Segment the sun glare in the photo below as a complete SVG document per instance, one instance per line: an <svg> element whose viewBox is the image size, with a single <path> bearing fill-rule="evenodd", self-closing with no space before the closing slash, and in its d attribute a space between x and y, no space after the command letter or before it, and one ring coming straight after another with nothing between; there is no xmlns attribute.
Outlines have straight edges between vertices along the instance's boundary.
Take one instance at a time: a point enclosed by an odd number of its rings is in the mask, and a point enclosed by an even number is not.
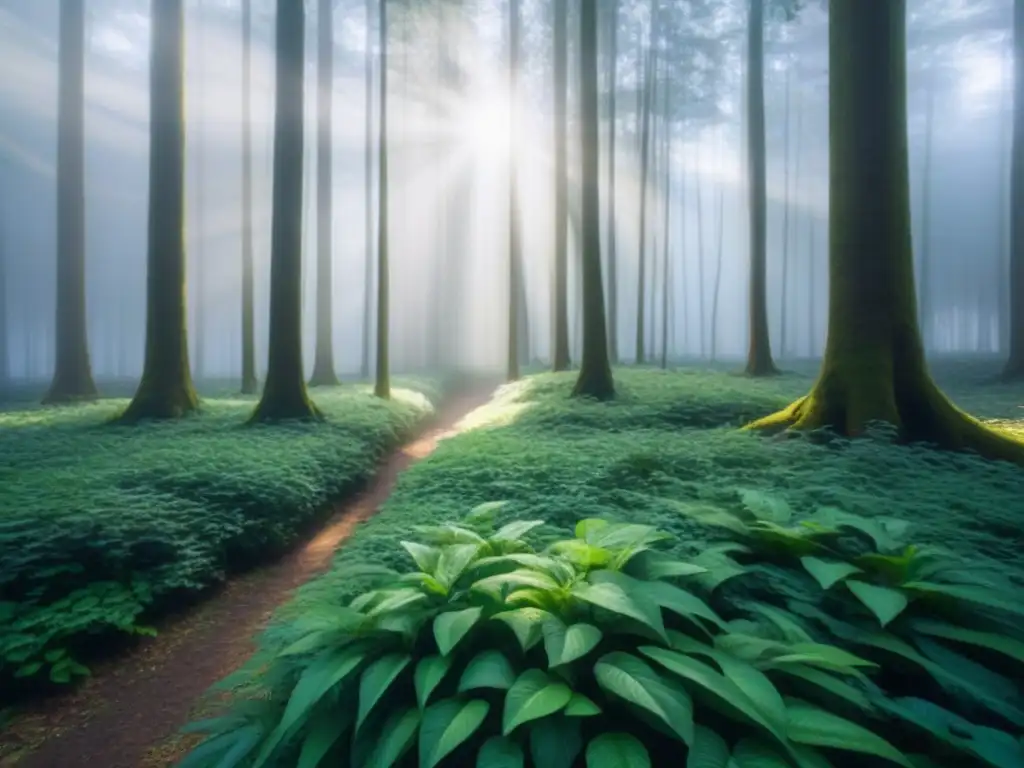
<svg viewBox="0 0 1024 768"><path fill-rule="evenodd" d="M472 100L468 105L461 123L461 132L466 143L473 153L480 158L501 159L507 157L510 137L508 105L504 100L494 98Z"/></svg>

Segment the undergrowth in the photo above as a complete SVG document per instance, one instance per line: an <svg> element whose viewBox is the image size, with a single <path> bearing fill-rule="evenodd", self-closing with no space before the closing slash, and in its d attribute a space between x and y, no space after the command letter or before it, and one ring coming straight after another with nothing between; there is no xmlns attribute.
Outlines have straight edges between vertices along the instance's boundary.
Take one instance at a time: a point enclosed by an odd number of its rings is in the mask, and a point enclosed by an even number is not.
<svg viewBox="0 0 1024 768"><path fill-rule="evenodd" d="M390 403L371 397L366 387L349 387L314 392L327 420L319 424L244 425L254 401L248 397L205 399L201 414L178 422L124 427L107 423L126 403L116 400L63 408L32 408L0 412L0 688L8 701L48 683L62 684L88 672L82 662L100 641L114 634L152 633L146 625L161 610L223 581L231 573L265 561L286 548L336 500L355 491L372 473L381 457L401 440L432 410L426 395L399 389Z"/></svg>

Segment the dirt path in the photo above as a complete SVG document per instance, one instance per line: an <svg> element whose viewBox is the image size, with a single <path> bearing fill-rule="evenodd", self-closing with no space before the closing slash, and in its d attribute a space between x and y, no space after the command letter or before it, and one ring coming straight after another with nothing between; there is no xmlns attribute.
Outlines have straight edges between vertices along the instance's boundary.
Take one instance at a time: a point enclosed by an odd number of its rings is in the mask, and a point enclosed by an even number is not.
<svg viewBox="0 0 1024 768"><path fill-rule="evenodd" d="M160 625L159 635L128 654L95 666L92 677L74 692L42 703L16 720L0 736L0 768L76 768L81 765L102 768L150 768L173 765L189 745L173 738L208 688L244 663L256 648L252 640L294 589L328 568L335 549L349 536L357 523L371 516L389 495L400 472L429 454L440 440L456 432L458 419L488 399L485 393L473 393L446 404L419 438L390 455L365 493L339 508L317 535L276 563L230 580L220 593L193 609Z"/></svg>

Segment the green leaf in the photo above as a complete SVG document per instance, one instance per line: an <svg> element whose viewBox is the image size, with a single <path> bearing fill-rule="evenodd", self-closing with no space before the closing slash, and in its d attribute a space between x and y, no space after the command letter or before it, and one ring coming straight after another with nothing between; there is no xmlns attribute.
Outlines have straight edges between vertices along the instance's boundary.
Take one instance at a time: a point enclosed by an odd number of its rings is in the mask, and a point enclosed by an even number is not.
<svg viewBox="0 0 1024 768"><path fill-rule="evenodd" d="M877 667L878 665L834 646L816 643L794 643L787 649L788 653L777 656L771 659L771 666L778 666L795 663L807 664L847 674L855 674L858 667Z"/></svg>
<svg viewBox="0 0 1024 768"><path fill-rule="evenodd" d="M864 605L878 618L880 624L884 627L899 615L908 605L907 597L902 591L887 587L882 587L855 580L846 580L845 585L857 598Z"/></svg>
<svg viewBox="0 0 1024 768"><path fill-rule="evenodd" d="M434 655L423 658L417 665L414 675L414 683L418 707L422 710L426 705L430 695L440 683L451 666L451 658L438 655Z"/></svg>
<svg viewBox="0 0 1024 768"><path fill-rule="evenodd" d="M789 613L773 606L762 603L748 602L742 604L743 608L762 616L778 629L784 639L790 642L811 642L812 638L804 626Z"/></svg>
<svg viewBox="0 0 1024 768"><path fill-rule="evenodd" d="M925 619L919 619L912 622L910 626L914 630L921 633L994 651L1024 664L1024 643L1009 637L995 633L973 630L938 621Z"/></svg>
<svg viewBox="0 0 1024 768"><path fill-rule="evenodd" d="M545 647L550 667L567 664L584 656L596 647L603 637L602 631L593 625L585 623L578 623L567 627L561 620L553 617L543 623L542 627Z"/></svg>
<svg viewBox="0 0 1024 768"><path fill-rule="evenodd" d="M758 740L746 738L741 740L734 746L730 764L730 768L790 768L791 763L770 745Z"/></svg>
<svg viewBox="0 0 1024 768"><path fill-rule="evenodd" d="M548 591L554 591L559 589L559 583L549 575L534 570L520 569L507 573L500 573L487 577L476 582L472 585L471 589L498 595L505 591L533 588Z"/></svg>
<svg viewBox="0 0 1024 768"><path fill-rule="evenodd" d="M694 730L692 701L685 690L665 679L644 661L628 653L615 651L602 656L594 666L594 675L599 685L606 691L644 709L657 717L686 744L692 743Z"/></svg>
<svg viewBox="0 0 1024 768"><path fill-rule="evenodd" d="M381 735L370 756L363 768L390 768L402 758L415 742L421 719L420 712L414 707L395 713L386 721L381 730Z"/></svg>
<svg viewBox="0 0 1024 768"><path fill-rule="evenodd" d="M749 489L740 490L741 500L744 508L758 520L767 521L783 524L789 521L792 516L792 511L785 499L771 495L759 490Z"/></svg>
<svg viewBox="0 0 1024 768"><path fill-rule="evenodd" d="M400 544L410 555L420 571L427 574L433 575L437 567L441 552L438 548L413 542L401 541Z"/></svg>
<svg viewBox="0 0 1024 768"><path fill-rule="evenodd" d="M502 736L493 736L484 743L478 753L476 768L525 768L525 756L521 747L516 743Z"/></svg>
<svg viewBox="0 0 1024 768"><path fill-rule="evenodd" d="M586 762L587 768L651 768L652 764L650 756L643 744L635 737L627 733L615 732L602 734L591 740L586 749Z"/></svg>
<svg viewBox="0 0 1024 768"><path fill-rule="evenodd" d="M31 677L41 670L43 666L42 662L30 662L32 663L23 664L18 667L13 677L20 678Z"/></svg>
<svg viewBox="0 0 1024 768"><path fill-rule="evenodd" d="M372 617L409 608L409 606L428 600L427 594L416 588L403 588L393 590L382 590L383 599L367 611L367 615Z"/></svg>
<svg viewBox="0 0 1024 768"><path fill-rule="evenodd" d="M672 578L693 576L706 573L707 569L701 566L667 557L661 553L648 550L640 553L629 561L625 569L631 576L649 581Z"/></svg>
<svg viewBox="0 0 1024 768"><path fill-rule="evenodd" d="M815 668L798 664L790 665L777 666L778 671L800 679L852 704L860 709L870 712L874 709L871 702L862 690L853 686L841 679Z"/></svg>
<svg viewBox="0 0 1024 768"><path fill-rule="evenodd" d="M465 516L464 521L472 525L482 526L492 524L497 512L508 504L506 501L493 501L480 504L472 508Z"/></svg>
<svg viewBox="0 0 1024 768"><path fill-rule="evenodd" d="M253 752L263 735L262 729L254 725L242 728L235 732L236 739L234 743L217 764L215 768L236 768Z"/></svg>
<svg viewBox="0 0 1024 768"><path fill-rule="evenodd" d="M435 618L433 626L434 635L440 654L446 657L480 619L483 611L482 607L472 607L458 611L442 613Z"/></svg>
<svg viewBox="0 0 1024 768"><path fill-rule="evenodd" d="M705 601L682 588L664 582L652 582L640 587L650 599L662 608L689 619L696 617L703 619L720 628L725 628L725 621L715 613Z"/></svg>
<svg viewBox="0 0 1024 768"><path fill-rule="evenodd" d="M339 725L333 711L321 708L321 712L316 717L305 735L296 768L318 768L321 761L342 734L343 729Z"/></svg>
<svg viewBox="0 0 1024 768"><path fill-rule="evenodd" d="M513 521L501 527L490 539L500 541L515 541L520 540L527 532L545 524L544 520L527 520L525 521Z"/></svg>
<svg viewBox="0 0 1024 768"><path fill-rule="evenodd" d="M530 727L530 751L534 768L572 768L583 747L583 743L579 721L568 719L560 715L556 715L535 721Z"/></svg>
<svg viewBox="0 0 1024 768"><path fill-rule="evenodd" d="M888 742L865 728L807 703L796 700L788 700L787 705L788 722L786 734L794 742L815 747L832 748L881 757L908 768L914 768L906 757Z"/></svg>
<svg viewBox="0 0 1024 768"><path fill-rule="evenodd" d="M722 671L723 675L745 693L763 717L776 732L785 732L787 718L785 704L781 695L766 675L748 663L721 653L715 653L712 657Z"/></svg>
<svg viewBox="0 0 1024 768"><path fill-rule="evenodd" d="M851 564L839 561L828 561L812 556L806 556L799 559L807 572L820 584L823 589L827 590L835 584L853 574L862 572L861 569Z"/></svg>
<svg viewBox="0 0 1024 768"><path fill-rule="evenodd" d="M519 725L560 711L571 700L572 690L563 683L555 681L542 671L537 669L529 669L521 674L506 694L502 722L502 732L506 737Z"/></svg>
<svg viewBox="0 0 1024 768"><path fill-rule="evenodd" d="M1024 617L1024 603L1018 600L1008 599L1001 592L979 586L967 585L942 584L921 581L904 583L903 588L922 597L932 597L941 596L990 608L1007 613L1019 618Z"/></svg>
<svg viewBox="0 0 1024 768"><path fill-rule="evenodd" d="M653 630L662 638L667 639L660 608L649 598L640 593L627 592L620 584L605 582L594 584L579 583L573 590L573 595L579 599L607 610L636 620Z"/></svg>
<svg viewBox="0 0 1024 768"><path fill-rule="evenodd" d="M589 541L591 536L609 525L608 521L596 518L581 519L576 525L574 533L577 538Z"/></svg>
<svg viewBox="0 0 1024 768"><path fill-rule="evenodd" d="M473 561L478 555L481 549L479 544L458 544L446 546L441 552L434 575L438 581L450 589L458 580Z"/></svg>
<svg viewBox="0 0 1024 768"><path fill-rule="evenodd" d="M474 734L483 722L490 708L489 702L477 699L464 702L456 699L444 699L430 706L424 711L420 727L419 746L419 768L433 768L445 757Z"/></svg>
<svg viewBox="0 0 1024 768"><path fill-rule="evenodd" d="M567 717L587 717L601 714L602 710L598 705L585 695L574 692L569 702L563 710L563 714Z"/></svg>
<svg viewBox="0 0 1024 768"><path fill-rule="evenodd" d="M356 730L360 728L376 703L380 700L397 677L408 665L411 661L411 655L394 653L386 655L376 660L365 669L361 675L358 698L358 711L356 723Z"/></svg>
<svg viewBox="0 0 1024 768"><path fill-rule="evenodd" d="M718 733L703 725L697 725L694 730L694 739L688 751L686 764L685 768L729 768L730 751L726 742Z"/></svg>
<svg viewBox="0 0 1024 768"><path fill-rule="evenodd" d="M463 692L474 689L482 688L509 689L515 681L516 675L511 664L502 652L495 650L488 650L477 654L467 665L463 673L458 686L458 692Z"/></svg>
<svg viewBox="0 0 1024 768"><path fill-rule="evenodd" d="M524 607L496 614L491 618L501 621L511 628L524 652L528 651L541 640L543 623L553 616L550 612L534 607Z"/></svg>
<svg viewBox="0 0 1024 768"><path fill-rule="evenodd" d="M562 558L576 567L585 571L606 566L611 562L613 555L609 550L599 547L581 540L576 539L557 542L548 547L548 553Z"/></svg>

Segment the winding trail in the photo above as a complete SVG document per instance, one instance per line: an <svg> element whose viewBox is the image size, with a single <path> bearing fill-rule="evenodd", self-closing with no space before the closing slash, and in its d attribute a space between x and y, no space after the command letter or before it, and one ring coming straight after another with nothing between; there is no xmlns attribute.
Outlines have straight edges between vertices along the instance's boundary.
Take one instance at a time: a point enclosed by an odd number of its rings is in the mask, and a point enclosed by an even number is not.
<svg viewBox="0 0 1024 768"><path fill-rule="evenodd" d="M194 742L174 737L211 686L241 666L255 650L254 638L297 587L328 569L335 550L346 540L358 523L370 517L389 496L400 473L413 463L429 455L440 440L457 433L460 418L488 400L491 390L476 390L456 397L442 406L416 439L389 455L364 493L341 505L314 536L272 565L233 578L214 596L188 611L157 624L159 636L142 642L131 651L96 665L91 678L71 693L40 702L0 732L0 768L77 768L84 765L99 768L150 768L173 765Z"/></svg>

